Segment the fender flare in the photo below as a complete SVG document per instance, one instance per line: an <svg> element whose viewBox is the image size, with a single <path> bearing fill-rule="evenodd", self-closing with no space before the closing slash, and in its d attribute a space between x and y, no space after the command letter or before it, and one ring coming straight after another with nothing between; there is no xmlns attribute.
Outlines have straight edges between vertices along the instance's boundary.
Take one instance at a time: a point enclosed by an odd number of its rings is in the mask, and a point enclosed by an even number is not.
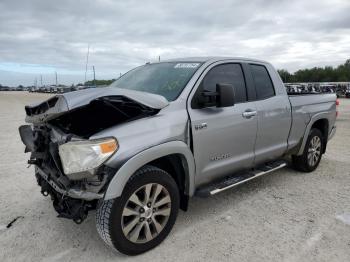
<svg viewBox="0 0 350 262"><path fill-rule="evenodd" d="M183 156L187 163L185 178L186 190L185 194L191 196L194 194L195 168L195 163L193 155L187 144L181 141L171 141L147 149L139 153L131 158L125 163L121 167L116 173L110 182L105 193L104 200L108 200L116 198L121 196L123 190L130 177L140 168L150 162L157 159L168 155L175 154L179 154Z"/></svg>
<svg viewBox="0 0 350 262"><path fill-rule="evenodd" d="M327 112L323 112L313 115L310 120L307 126L306 127L302 141L302 142L298 151L297 155L302 155L304 150L307 139L309 134L311 130L312 125L318 120L322 119L326 119L328 121L330 111L325 111ZM329 135L328 133L327 136Z"/></svg>

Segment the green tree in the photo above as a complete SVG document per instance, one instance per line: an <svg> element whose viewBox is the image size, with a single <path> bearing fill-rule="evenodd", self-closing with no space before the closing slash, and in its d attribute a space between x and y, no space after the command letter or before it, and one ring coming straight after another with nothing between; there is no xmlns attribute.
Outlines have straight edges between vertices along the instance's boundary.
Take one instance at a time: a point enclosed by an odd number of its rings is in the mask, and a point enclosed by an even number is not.
<svg viewBox="0 0 350 262"><path fill-rule="evenodd" d="M284 69L278 70L278 72L282 78L283 82L350 82L350 58L345 63L335 68L331 66L326 66L323 68L319 67L315 67L310 69L301 69L297 71L292 74L288 72L288 71Z"/></svg>
<svg viewBox="0 0 350 262"><path fill-rule="evenodd" d="M278 72L283 82L288 83L286 82L291 82L291 75L287 70L283 69L279 70L278 71Z"/></svg>

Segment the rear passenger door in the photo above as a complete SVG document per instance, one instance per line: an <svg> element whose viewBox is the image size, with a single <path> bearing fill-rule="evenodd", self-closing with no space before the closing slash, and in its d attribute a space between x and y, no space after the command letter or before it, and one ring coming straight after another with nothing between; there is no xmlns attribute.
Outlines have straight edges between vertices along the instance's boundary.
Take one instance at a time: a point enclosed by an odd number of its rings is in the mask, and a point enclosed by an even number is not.
<svg viewBox="0 0 350 262"><path fill-rule="evenodd" d="M255 147L255 164L261 163L275 159L283 155L287 148L287 141L290 128L291 120L289 105L289 101L285 93L279 95L275 88L269 72L268 67L263 64L249 64L249 66L256 92L256 102L258 125L258 129Z"/></svg>
<svg viewBox="0 0 350 262"><path fill-rule="evenodd" d="M188 111L190 116L193 135L193 149L196 162L196 184L198 185L209 182L216 178L229 174L236 170L248 168L252 166L254 161L254 150L257 127L257 118L253 115L256 113L255 102L248 102L247 87L241 63L216 63L208 68L202 75L189 98ZM234 84L235 102L234 106L220 108L214 107L200 108L197 103L197 99L203 90L215 92L217 83L225 83Z"/></svg>

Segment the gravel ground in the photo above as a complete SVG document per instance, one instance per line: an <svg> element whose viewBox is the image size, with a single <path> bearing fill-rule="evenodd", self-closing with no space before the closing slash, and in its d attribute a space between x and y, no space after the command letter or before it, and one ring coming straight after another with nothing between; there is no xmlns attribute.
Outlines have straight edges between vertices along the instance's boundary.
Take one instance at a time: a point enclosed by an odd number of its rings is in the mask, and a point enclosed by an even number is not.
<svg viewBox="0 0 350 262"><path fill-rule="evenodd" d="M195 198L191 200L188 212L180 212L176 223L170 235L160 246L145 254L135 257L128 257L108 249L97 235L94 222L94 213L90 213L88 219L79 226L68 220L57 218L50 200L41 195L33 174L33 167L27 168L26 162L28 155L23 154L24 147L20 140L17 129L24 120L24 105L33 103L47 97L47 95L18 92L0 92L0 183L0 261L148 261L310 261L350 261L350 115L350 99L341 99L340 114L337 121L338 130L335 138L331 141L318 169L310 174L299 173L288 168L279 171L207 199ZM8 229L7 226L14 218L18 218Z"/></svg>

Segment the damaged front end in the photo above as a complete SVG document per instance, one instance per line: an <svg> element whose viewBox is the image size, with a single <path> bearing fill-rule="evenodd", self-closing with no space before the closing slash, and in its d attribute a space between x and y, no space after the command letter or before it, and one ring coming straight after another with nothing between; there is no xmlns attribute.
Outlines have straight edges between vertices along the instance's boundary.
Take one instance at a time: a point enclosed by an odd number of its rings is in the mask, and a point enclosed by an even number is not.
<svg viewBox="0 0 350 262"><path fill-rule="evenodd" d="M21 138L26 147L25 152L31 153L28 163L35 165L35 174L38 184L41 188L41 193L45 196L50 195L55 209L61 217L72 219L77 223L81 223L86 217L89 210L94 209L98 200L103 197L103 188L107 181L116 171L111 168L101 165L93 170L87 170L86 173L80 171L79 176L75 174L64 173L63 163L59 154L59 147L71 143L73 137L69 134L65 134L61 132L56 128L49 124L41 125L24 125L19 128Z"/></svg>
<svg viewBox="0 0 350 262"><path fill-rule="evenodd" d="M27 163L35 165L35 176L44 196L50 195L55 209L61 217L72 219L77 223L81 223L86 217L89 210L96 208L97 201L102 198L110 180L116 172L116 168L108 167L105 163L118 149L119 145L116 137L108 137L91 141L89 137L105 129L130 121L157 114L160 109L168 104L163 99L150 94L135 94L136 100L131 98L133 92L127 91L127 95L120 90L110 89L74 92L68 95L59 95L35 106L26 106L26 121L32 125L24 125L19 128L21 139L25 146L25 152L32 153Z"/></svg>

